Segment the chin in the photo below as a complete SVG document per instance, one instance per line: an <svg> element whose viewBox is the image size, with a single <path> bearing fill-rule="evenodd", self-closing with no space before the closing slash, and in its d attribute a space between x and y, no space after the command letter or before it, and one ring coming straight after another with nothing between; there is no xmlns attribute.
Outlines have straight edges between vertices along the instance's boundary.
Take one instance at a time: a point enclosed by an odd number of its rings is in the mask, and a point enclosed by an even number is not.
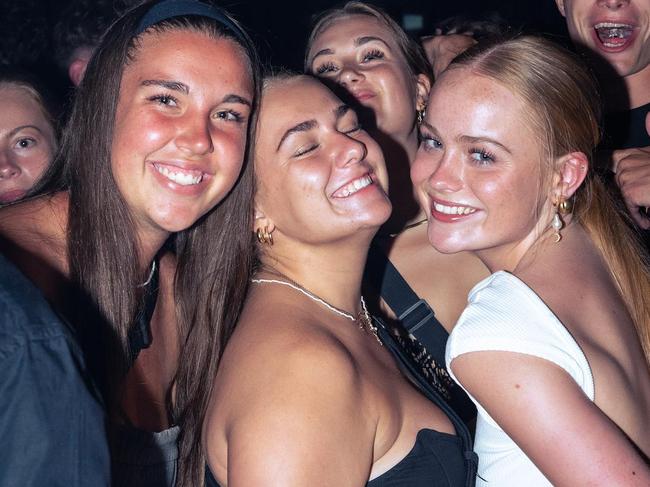
<svg viewBox="0 0 650 487"><path fill-rule="evenodd" d="M452 254L465 251L470 250L469 246L467 243L459 241L446 235L438 235L430 231L429 230L428 237L430 243L434 249L443 254Z"/></svg>

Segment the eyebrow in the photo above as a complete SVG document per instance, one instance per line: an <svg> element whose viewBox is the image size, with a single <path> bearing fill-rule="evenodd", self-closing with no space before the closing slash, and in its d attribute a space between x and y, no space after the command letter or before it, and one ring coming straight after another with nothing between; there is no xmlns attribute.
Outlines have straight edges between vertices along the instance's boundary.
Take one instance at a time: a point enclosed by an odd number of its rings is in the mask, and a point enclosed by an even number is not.
<svg viewBox="0 0 650 487"><path fill-rule="evenodd" d="M43 130L42 130L38 127L34 125L22 125L24 126L19 126L13 129L9 132L9 136L12 136L24 129L33 129L37 131L42 134L44 134Z"/></svg>
<svg viewBox="0 0 650 487"><path fill-rule="evenodd" d="M458 139L463 142L475 143L486 142L497 146L501 148L509 154L513 154L506 146L499 142L495 140L488 137L477 137L465 135Z"/></svg>
<svg viewBox="0 0 650 487"><path fill-rule="evenodd" d="M251 101L241 96L234 94L228 94L223 98L222 103L237 103L245 105L251 107L252 105Z"/></svg>
<svg viewBox="0 0 650 487"><path fill-rule="evenodd" d="M276 152L279 151L282 145L289 136L295 133L304 132L311 130L317 127L319 123L314 119L309 120L305 121L299 123L285 131L276 149ZM343 104L336 107L333 111L336 122L345 115L345 114L349 112L350 108L347 104Z"/></svg>
<svg viewBox="0 0 650 487"><path fill-rule="evenodd" d="M160 86L169 90L181 92L185 94L189 94L189 87L185 84L178 81L151 79L153 80L146 80L142 81L141 86Z"/></svg>
<svg viewBox="0 0 650 487"><path fill-rule="evenodd" d="M391 48L384 40L378 37L374 36L364 36L356 38L353 42L355 47L358 47L370 42L377 41L383 43L387 48ZM319 51L311 58L311 62L310 64L314 62L317 57L324 55L329 55L334 54L334 49L326 48Z"/></svg>
<svg viewBox="0 0 650 487"><path fill-rule="evenodd" d="M506 146L499 142L495 140L488 137L479 137L464 135L459 137L459 141L469 143L476 143L485 142L496 145L501 148L509 154L513 154ZM439 137L439 132L430 124L424 119L421 124L423 126L428 130L434 133L434 135Z"/></svg>

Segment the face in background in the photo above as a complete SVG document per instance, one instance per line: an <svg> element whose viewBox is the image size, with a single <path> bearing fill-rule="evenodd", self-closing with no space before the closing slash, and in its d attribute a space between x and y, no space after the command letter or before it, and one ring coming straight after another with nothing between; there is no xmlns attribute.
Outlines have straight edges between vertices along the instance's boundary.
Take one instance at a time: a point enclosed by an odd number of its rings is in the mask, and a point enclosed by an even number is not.
<svg viewBox="0 0 650 487"><path fill-rule="evenodd" d="M429 84L425 75L414 76L409 69L407 62L389 28L374 18L366 15L351 15L336 20L316 37L308 53L310 70L314 75L336 83L345 89L361 106L366 107L373 112L377 127L381 132L399 137L405 137L414 129L416 108L421 108L424 103Z"/></svg>
<svg viewBox="0 0 650 487"><path fill-rule="evenodd" d="M255 171L258 189L256 197L256 229L270 224L276 245L288 240L319 244L346 238L364 229L370 229L374 233L390 214L391 207L386 194L387 178L383 157L378 145L360 127L355 113L320 82L306 75L283 80L277 80L265 89L261 104L255 148Z"/></svg>
<svg viewBox="0 0 650 487"><path fill-rule="evenodd" d="M552 212L552 203L545 193L542 174L542 147L526 116L528 107L506 87L488 78L474 74L468 68L455 68L445 72L433 87L429 101L426 118L421 127L422 140L411 173L419 200L429 218L428 237L433 246L443 253L453 253L465 250L478 251L503 256L517 253L517 249L527 248L550 223Z"/></svg>
<svg viewBox="0 0 650 487"><path fill-rule="evenodd" d="M112 172L118 188L126 202L138 227L152 232L174 232L186 229L224 198L234 185L242 168L254 88L247 57L238 45L226 38L214 39L204 34L187 30L174 30L158 33L144 33L133 61L125 67L120 88L112 147Z"/></svg>
<svg viewBox="0 0 650 487"><path fill-rule="evenodd" d="M620 76L626 77L638 73L650 65L650 2L646 0L556 0L560 12L565 16L569 33L575 43L585 46L607 60Z"/></svg>
<svg viewBox="0 0 650 487"><path fill-rule="evenodd" d="M0 83L0 98L2 105L2 114L0 118L0 204L10 203L23 197L40 177L53 159L56 149L55 133L52 124L36 97L29 89L15 84L5 83Z"/></svg>

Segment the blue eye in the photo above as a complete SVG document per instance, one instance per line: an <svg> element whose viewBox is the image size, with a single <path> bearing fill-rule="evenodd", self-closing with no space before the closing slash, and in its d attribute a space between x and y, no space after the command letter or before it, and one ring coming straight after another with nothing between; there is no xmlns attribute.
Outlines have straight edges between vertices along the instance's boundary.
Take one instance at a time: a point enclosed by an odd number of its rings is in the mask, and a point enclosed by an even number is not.
<svg viewBox="0 0 650 487"><path fill-rule="evenodd" d="M420 147L426 151L434 150L442 148L442 143L438 140L429 134L426 134L420 131L419 135L420 143Z"/></svg>
<svg viewBox="0 0 650 487"><path fill-rule="evenodd" d="M469 150L470 156L476 163L478 165L488 165L494 163L494 155L484 149L474 148Z"/></svg>

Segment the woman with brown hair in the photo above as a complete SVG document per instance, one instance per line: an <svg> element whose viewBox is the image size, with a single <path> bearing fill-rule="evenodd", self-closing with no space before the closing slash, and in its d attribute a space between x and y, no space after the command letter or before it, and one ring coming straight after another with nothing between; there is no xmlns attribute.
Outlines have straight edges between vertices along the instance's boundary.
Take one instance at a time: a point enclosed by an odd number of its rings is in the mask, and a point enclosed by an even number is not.
<svg viewBox="0 0 650 487"><path fill-rule="evenodd" d="M40 189L42 195L0 211L1 250L42 292L55 310L75 327L106 399L113 426L145 429L143 452L132 445L139 439L113 432L114 484L170 484L174 482L175 431L156 438L147 433L167 429L173 420L183 426L183 435L192 437L194 422L184 414L188 405L202 402L197 377L212 372L204 366L210 351L178 360L179 349L198 340L206 350L217 342L205 343L205 330L227 328L236 321L249 277L252 249L248 233L253 182L251 170L245 162L249 124L256 101L258 62L248 35L224 12L206 4L185 0L150 1L126 13L108 30L90 62L76 95L70 121L63 138L61 155ZM163 446L173 452L145 452ZM142 461L142 472L131 471Z"/></svg>
<svg viewBox="0 0 650 487"><path fill-rule="evenodd" d="M445 254L471 250L494 273L471 289L467 306L451 334L446 350L449 370L477 404L478 416L475 449L479 456L478 485L520 486L525 485L649 485L650 473L646 459L650 452L650 278L646 256L616 210L598 178L590 170L593 153L599 141L599 98L593 78L572 54L541 38L523 37L467 51L454 61L432 88L427 115L421 126L421 145L411 173L429 220L428 235L432 245Z"/></svg>
<svg viewBox="0 0 650 487"><path fill-rule="evenodd" d="M409 174L418 146L417 120L424 114L427 96L432 82L431 68L422 50L386 13L371 5L359 2L348 2L344 7L324 12L317 20L310 35L305 55L305 70L321 78L358 111L364 126L380 145L387 162L393 213L376 238L370 253L364 283L370 303L375 308L381 296L381 314L399 320L406 330L419 338L431 356L432 369L444 376L444 348L448 334L465 305L467 291L488 273L480 261L470 254L445 255L432 249L426 237L426 216L417 203ZM454 396L453 405L468 419L474 414L460 395Z"/></svg>
<svg viewBox="0 0 650 487"><path fill-rule="evenodd" d="M349 485L354 486L473 486L475 461L466 427L439 395L424 396L402 372L393 358L390 337L381 324L370 320L360 288L369 243L380 226L390 216L391 206L386 194L387 176L380 148L359 125L355 112L318 81L310 76L284 76L268 80L264 85L254 149L256 183L254 230L259 242L259 264L240 319L221 357L203 430L203 442L209 467L221 486Z"/></svg>

